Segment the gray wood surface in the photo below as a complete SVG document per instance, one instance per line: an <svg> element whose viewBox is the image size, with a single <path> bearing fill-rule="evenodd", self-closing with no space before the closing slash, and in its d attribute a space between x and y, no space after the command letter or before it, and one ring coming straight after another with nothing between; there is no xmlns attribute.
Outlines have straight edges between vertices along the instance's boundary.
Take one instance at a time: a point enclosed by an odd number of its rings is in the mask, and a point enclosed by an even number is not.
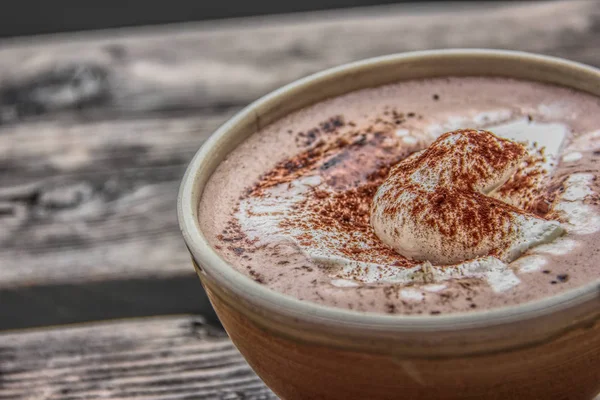
<svg viewBox="0 0 600 400"><path fill-rule="evenodd" d="M205 324L203 318L190 316L173 316L84 324L80 326L40 329L0 334L0 400L78 400L82 399L197 400L203 399L220 400L276 400L277 398L252 371L224 333Z"/></svg>
<svg viewBox="0 0 600 400"><path fill-rule="evenodd" d="M223 332L206 326L200 317L179 316L88 324L80 326L0 334L0 400L42 400L108 399L181 400L185 399L260 400L276 399L249 367Z"/></svg>
<svg viewBox="0 0 600 400"><path fill-rule="evenodd" d="M454 47L483 47L525 50L561 56L600 66L600 10L599 1L558 1L554 2L433 5L408 5L189 24L171 27L30 38L0 42L0 305L0 329L104 318L182 312L211 312L196 281L176 225L175 202L180 178L188 161L207 136L236 110L278 86L302 76L344 62L400 51Z"/></svg>

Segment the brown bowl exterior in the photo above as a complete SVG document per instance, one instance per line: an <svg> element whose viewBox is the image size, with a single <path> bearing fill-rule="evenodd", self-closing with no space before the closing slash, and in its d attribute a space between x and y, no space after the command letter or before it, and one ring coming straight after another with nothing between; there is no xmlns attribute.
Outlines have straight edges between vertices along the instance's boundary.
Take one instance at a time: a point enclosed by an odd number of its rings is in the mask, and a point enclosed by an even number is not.
<svg viewBox="0 0 600 400"><path fill-rule="evenodd" d="M231 304L236 301L205 279L201 279L210 300L229 336L253 369L280 398L286 400L306 400L317 399L338 400L359 399L382 400L401 399L422 400L441 399L558 400L592 399L600 390L600 322L583 324L567 333L540 343L507 351L443 358L406 356L393 352L364 352L312 343L301 338L278 333L276 320L259 322L250 317L253 311Z"/></svg>
<svg viewBox="0 0 600 400"><path fill-rule="evenodd" d="M591 400L600 390L600 280L590 282L587 286L534 302L502 309L436 316L393 316L336 309L298 300L270 290L236 271L221 258L205 239L198 225L198 204L204 186L223 158L241 142L257 130L291 112L324 99L359 89L403 80L442 76L503 76L558 84L600 96L600 70L558 59L522 53L490 50L451 50L409 53L382 57L340 67L297 81L258 100L222 126L196 155L187 170L178 199L178 213L182 232L199 276L220 319L234 343L260 377L284 400L337 399L540 399Z"/></svg>

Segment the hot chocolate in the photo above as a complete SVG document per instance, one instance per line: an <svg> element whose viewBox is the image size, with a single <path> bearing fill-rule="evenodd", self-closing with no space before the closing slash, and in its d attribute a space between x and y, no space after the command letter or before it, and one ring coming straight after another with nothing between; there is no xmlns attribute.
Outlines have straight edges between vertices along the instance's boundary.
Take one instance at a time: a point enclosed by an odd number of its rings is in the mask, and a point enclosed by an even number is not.
<svg viewBox="0 0 600 400"><path fill-rule="evenodd" d="M599 276L596 265L600 257L600 216L598 175L600 154L600 99L562 87L502 78L452 77L409 81L350 93L307 107L259 130L232 152L211 177L199 205L200 226L210 242L230 264L259 283L299 299L355 310L405 314L436 314L483 309L526 302L582 285Z"/></svg>

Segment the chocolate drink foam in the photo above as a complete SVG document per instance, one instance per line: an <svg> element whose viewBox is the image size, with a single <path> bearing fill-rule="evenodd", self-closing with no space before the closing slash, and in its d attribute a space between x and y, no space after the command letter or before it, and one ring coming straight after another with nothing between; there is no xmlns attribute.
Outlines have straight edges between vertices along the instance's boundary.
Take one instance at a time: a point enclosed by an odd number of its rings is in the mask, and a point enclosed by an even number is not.
<svg viewBox="0 0 600 400"><path fill-rule="evenodd" d="M362 90L322 102L294 113L254 134L227 157L210 179L200 203L200 226L210 242L234 268L272 289L305 300L354 310L410 314L436 314L502 306L536 299L587 283L598 276L595 266L598 257L599 221L596 149L600 150L600 101L594 97L565 88L508 79L471 77L418 80ZM379 240L369 224L371 200L393 165L430 145L442 133L460 128L489 130L501 137L524 142L530 155L507 182L489 195L540 217L560 221L568 233L549 244L536 247L509 263L478 259L444 267L407 259Z"/></svg>

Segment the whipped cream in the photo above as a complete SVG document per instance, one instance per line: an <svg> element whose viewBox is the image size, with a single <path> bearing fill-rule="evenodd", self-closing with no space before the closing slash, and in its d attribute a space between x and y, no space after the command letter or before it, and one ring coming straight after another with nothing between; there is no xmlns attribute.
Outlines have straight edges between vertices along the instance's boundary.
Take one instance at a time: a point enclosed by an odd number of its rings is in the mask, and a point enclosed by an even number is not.
<svg viewBox="0 0 600 400"><path fill-rule="evenodd" d="M310 159L304 155L286 161L259 184L260 189L242 198L236 216L240 229L255 246L279 246L283 244L297 247L314 263L326 266L333 286L349 288L364 284L390 283L409 284L424 289L443 290L445 281L467 278L476 278L487 282L494 291L501 292L518 285L520 281L515 271L525 273L537 270L546 262L546 255L561 254L574 246L564 237L552 241L551 237L563 231L585 234L599 226L598 217L584 202L591 190L589 176L567 179L564 184L565 191L557 196L549 207L553 209L551 216L561 221L562 227L555 221L546 221L522 210L532 210L537 193L546 186L552 171L562 154L586 150L585 144L575 143L563 150L563 144L570 130L563 124L531 121L526 117L514 117L511 110L495 110L452 120L457 127L471 126L488 129L500 136L524 144L525 153L512 161L502 170L486 170L490 176L476 186L477 193L489 200L513 206L508 213L511 225L515 231L492 256L484 251L449 265L445 262L409 260L382 243L369 225L371 200L388 172L383 173L371 195L365 195L366 202L362 202L361 191L371 181L367 177L380 164L392 165L409 154L427 147L441 134L440 129L448 123L428 127L426 121L414 119L411 127L369 132L347 132L340 134L349 145L342 148L331 148L329 143L306 152L318 158ZM416 177L424 182L429 190L434 190L440 179L448 179L448 172L442 169L438 175L427 170ZM537 176L527 188L516 184L527 175ZM533 248L525 256L517 257L535 244L546 243ZM353 182L362 182L356 189L346 190ZM286 170L291 166L301 168L290 172ZM331 143L337 143L337 136L331 136ZM363 160L377 164L365 165ZM505 227L500 232L511 231Z"/></svg>
<svg viewBox="0 0 600 400"><path fill-rule="evenodd" d="M496 136L490 132L478 130L458 130L442 135L426 150L404 160L395 166L374 197L371 218L371 223L376 234L385 243L407 258L428 261L437 264L452 264L492 254L504 262L511 262L531 247L554 240L564 232L559 223L540 218L486 195L506 182L515 172L528 153L523 145Z"/></svg>

